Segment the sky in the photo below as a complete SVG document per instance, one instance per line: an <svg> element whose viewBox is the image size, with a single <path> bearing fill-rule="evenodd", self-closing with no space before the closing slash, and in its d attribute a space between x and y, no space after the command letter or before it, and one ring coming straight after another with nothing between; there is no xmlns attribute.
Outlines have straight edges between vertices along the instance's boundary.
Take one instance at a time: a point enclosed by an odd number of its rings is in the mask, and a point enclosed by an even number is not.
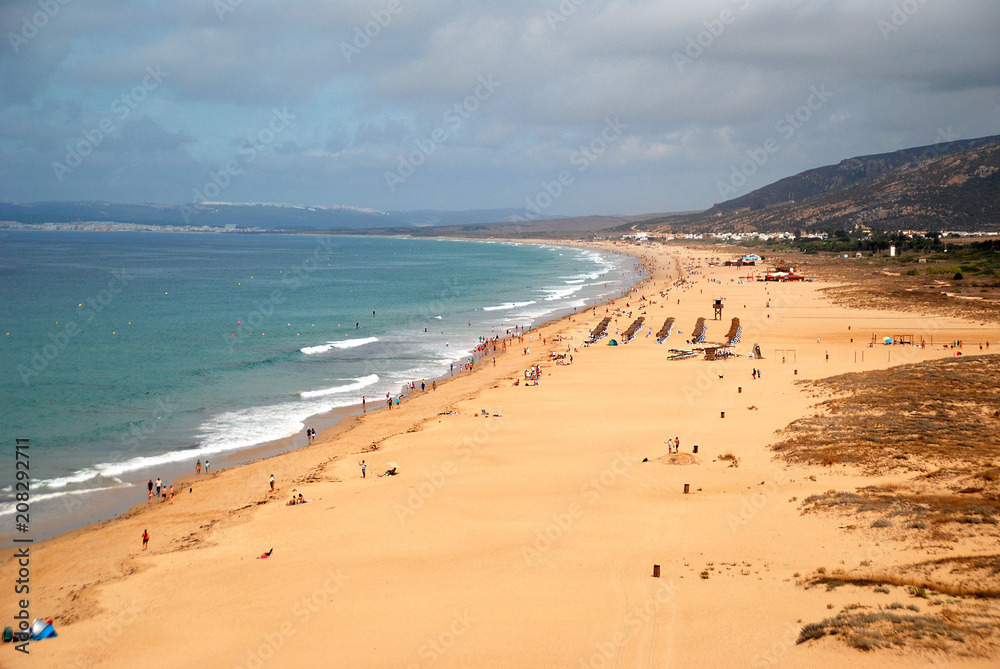
<svg viewBox="0 0 1000 669"><path fill-rule="evenodd" d="M995 0L364 0L0 0L0 195L12 202L99 200L127 203L261 202L370 208L384 211L516 208L531 218L593 214L633 214L703 209L801 171L855 156L1000 133L1000 3Z"/></svg>

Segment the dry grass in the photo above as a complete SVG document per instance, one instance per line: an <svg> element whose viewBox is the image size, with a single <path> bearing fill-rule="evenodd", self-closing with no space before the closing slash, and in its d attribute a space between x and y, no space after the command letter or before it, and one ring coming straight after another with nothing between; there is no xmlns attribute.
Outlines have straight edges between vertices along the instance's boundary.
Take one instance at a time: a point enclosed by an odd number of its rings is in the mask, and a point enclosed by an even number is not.
<svg viewBox="0 0 1000 669"><path fill-rule="evenodd" d="M832 397L818 404L818 414L793 422L782 431L783 440L772 448L790 460L829 465L841 463L856 465L873 475L903 469L936 479L935 485L947 484L954 492L965 491L983 498L997 499L1000 488L1000 413L1000 385L996 381L1000 372L1000 356L972 356L899 366L885 370L846 374L808 383L817 394Z"/></svg>
<svg viewBox="0 0 1000 669"><path fill-rule="evenodd" d="M957 602L952 606L946 606L933 613L908 613L903 610L916 608L893 603L883 609L855 604L845 607L836 616L802 626L797 643L804 643L827 636L835 636L850 647L865 651L893 648L906 648L910 651L944 651L952 655L989 656L996 648L997 615L986 605Z"/></svg>
<svg viewBox="0 0 1000 669"><path fill-rule="evenodd" d="M912 595L922 597L936 594L983 599L1000 599L1000 584L986 585L971 582L957 583L947 583L926 578L919 575L907 575L904 571L915 570L930 566L938 568L945 563L962 565L967 567L978 562L982 567L976 571L989 571L1000 567L1000 555L952 558L903 567L897 572L875 572L861 575L838 571L830 575L818 573L805 581L809 585L825 585L829 590L832 583L835 587L846 584L861 586L880 586L891 585L908 588ZM971 572L974 567L967 570Z"/></svg>
<svg viewBox="0 0 1000 669"><path fill-rule="evenodd" d="M781 432L782 441L771 447L785 459L826 466L850 464L872 475L910 473L912 478L892 486L868 486L853 492L830 491L806 498L802 504L803 513L831 510L852 514L873 514L862 522L873 531L888 533L894 538L946 544L972 536L1000 541L1000 401L1000 356L971 356L906 365L886 370L846 374L808 383L815 392L832 398L819 403L816 414L793 422Z"/></svg>
<svg viewBox="0 0 1000 669"><path fill-rule="evenodd" d="M995 277L974 277L970 275L958 281L952 279L955 269L952 261L931 261L927 264L903 263L895 259L879 258L858 260L818 255L789 254L788 262L798 266L801 272L827 282L836 282L839 286L822 290L836 303L861 309L895 310L963 317L981 321L1000 322L1000 286ZM981 297L981 300L960 299L959 295ZM918 274L906 274L906 269L917 269Z"/></svg>
<svg viewBox="0 0 1000 669"><path fill-rule="evenodd" d="M731 452L728 452L719 456L718 455L718 459L724 461L728 461L731 468L738 468L740 463L740 459Z"/></svg>
<svg viewBox="0 0 1000 669"><path fill-rule="evenodd" d="M872 475L893 474L895 483L865 486L853 491L830 490L806 497L801 504L802 513L837 513L850 521L843 529L870 535L875 546L891 541L932 552L969 553L1000 544L1000 492L998 459L1000 455L1000 385L996 382L1000 368L1000 357L974 356L907 365L887 370L843 375L811 383L814 391L831 398L821 402L813 416L794 422L783 431L783 441L772 447L785 459L819 465L850 464ZM1000 598L1000 554L974 557L956 557L891 568L891 572L818 574L810 583L905 586L959 597Z"/></svg>
<svg viewBox="0 0 1000 669"><path fill-rule="evenodd" d="M828 574L823 567L799 582L807 588L825 585L827 590L839 587L873 588L873 592L892 596L892 587L901 588L895 593L910 598L908 605L893 601L877 610L857 604L847 607L836 616L802 627L798 644L832 634L854 648L867 651L907 645L909 651L934 649L957 655L995 656L1000 645L1000 580L1000 554L943 558L895 567L892 571L850 572L838 569ZM927 608L923 615L910 615L904 609L918 613Z"/></svg>
<svg viewBox="0 0 1000 669"><path fill-rule="evenodd" d="M972 525L1000 525L1000 501L963 495L910 494L897 488L890 490L872 486L860 489L856 492L829 491L823 493L811 495L803 500L801 507L806 512L837 509L853 515L868 513L878 514L879 518L870 525L874 527L910 526L921 522L924 526L957 523ZM926 529L925 526L911 529Z"/></svg>

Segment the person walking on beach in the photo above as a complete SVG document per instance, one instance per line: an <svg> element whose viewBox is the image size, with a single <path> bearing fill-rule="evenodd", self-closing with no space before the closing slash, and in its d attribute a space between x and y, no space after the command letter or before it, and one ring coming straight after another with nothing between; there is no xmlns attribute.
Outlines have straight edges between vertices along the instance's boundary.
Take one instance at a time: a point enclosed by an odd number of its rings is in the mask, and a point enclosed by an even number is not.
<svg viewBox="0 0 1000 669"><path fill-rule="evenodd" d="M155 484L156 496L158 497L160 496L160 492L162 485L161 479L158 477Z"/></svg>
<svg viewBox="0 0 1000 669"><path fill-rule="evenodd" d="M362 402L363 412L366 412L366 399L364 395L362 398Z"/></svg>
<svg viewBox="0 0 1000 669"><path fill-rule="evenodd" d="M200 459L199 458L196 464L196 474L200 474L201 473L201 469L202 467Z"/></svg>
<svg viewBox="0 0 1000 669"><path fill-rule="evenodd" d="M209 469L210 465L208 460L206 459L204 467L206 475L209 471Z"/></svg>
<svg viewBox="0 0 1000 669"><path fill-rule="evenodd" d="M148 503L151 503L153 496L153 491L151 487L150 488L148 491Z"/></svg>
<svg viewBox="0 0 1000 669"><path fill-rule="evenodd" d="M173 502L174 494L174 488L172 484L171 484L169 488L169 502L172 506Z"/></svg>
<svg viewBox="0 0 1000 669"><path fill-rule="evenodd" d="M361 462L361 468L362 478L366 478L366 464L364 458Z"/></svg>
<svg viewBox="0 0 1000 669"><path fill-rule="evenodd" d="M142 535L142 545L143 545L142 549L143 551L147 550L149 538L148 531L144 529L144 531Z"/></svg>
<svg viewBox="0 0 1000 669"><path fill-rule="evenodd" d="M271 473L269 482L270 486L270 491L273 492L275 487L275 478L273 474L272 475Z"/></svg>

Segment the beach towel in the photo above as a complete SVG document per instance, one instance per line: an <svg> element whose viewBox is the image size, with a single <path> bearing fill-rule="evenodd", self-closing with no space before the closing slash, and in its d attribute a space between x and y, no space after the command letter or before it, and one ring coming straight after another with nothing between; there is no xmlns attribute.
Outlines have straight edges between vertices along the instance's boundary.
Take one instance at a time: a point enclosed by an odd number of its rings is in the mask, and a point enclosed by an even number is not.
<svg viewBox="0 0 1000 669"><path fill-rule="evenodd" d="M58 636L55 631L52 620L44 621L37 618L32 626L31 633L32 639L37 640L51 638Z"/></svg>

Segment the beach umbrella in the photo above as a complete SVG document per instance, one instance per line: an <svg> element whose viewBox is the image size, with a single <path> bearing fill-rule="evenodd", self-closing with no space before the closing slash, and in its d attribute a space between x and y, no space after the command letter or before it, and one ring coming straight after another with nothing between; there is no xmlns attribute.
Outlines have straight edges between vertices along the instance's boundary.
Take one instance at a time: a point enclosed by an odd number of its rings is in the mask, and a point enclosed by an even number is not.
<svg viewBox="0 0 1000 669"><path fill-rule="evenodd" d="M885 337L883 340L885 344L892 344L893 341L891 337Z"/></svg>

